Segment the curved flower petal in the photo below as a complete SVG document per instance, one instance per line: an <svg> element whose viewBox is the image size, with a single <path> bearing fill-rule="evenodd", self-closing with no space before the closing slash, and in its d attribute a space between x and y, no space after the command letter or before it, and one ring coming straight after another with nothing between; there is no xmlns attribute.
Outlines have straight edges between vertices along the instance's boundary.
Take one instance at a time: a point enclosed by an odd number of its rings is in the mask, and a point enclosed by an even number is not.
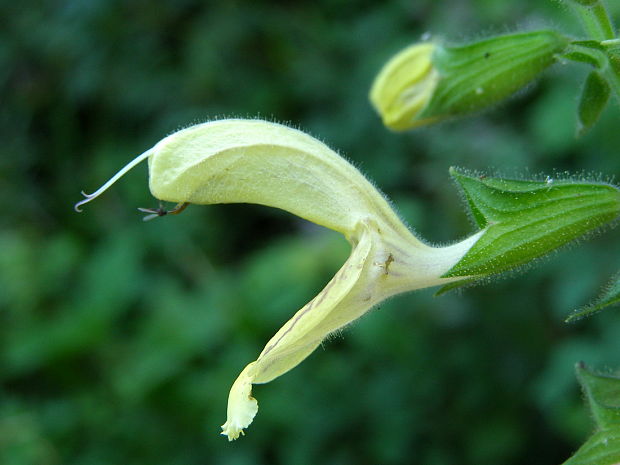
<svg viewBox="0 0 620 465"><path fill-rule="evenodd" d="M354 299L350 295L363 276L369 272L368 267L372 249L371 232L367 226L362 225L359 239L347 261L319 294L295 314L268 342L256 361L250 363L241 373L233 385L229 394L226 423L222 427L222 434L228 436L229 440L236 439L252 421L258 409L257 402L251 395L251 384L268 382L292 369L307 357L329 333L347 324L358 315L346 320L341 319L343 305L352 305ZM361 314L368 309L363 307ZM360 313L358 306L355 313Z"/></svg>

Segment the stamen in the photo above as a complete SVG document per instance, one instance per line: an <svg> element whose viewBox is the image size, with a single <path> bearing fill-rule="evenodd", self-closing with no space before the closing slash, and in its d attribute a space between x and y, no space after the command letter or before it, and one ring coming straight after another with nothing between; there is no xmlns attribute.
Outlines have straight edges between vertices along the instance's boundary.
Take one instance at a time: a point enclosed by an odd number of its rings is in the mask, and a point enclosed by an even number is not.
<svg viewBox="0 0 620 465"><path fill-rule="evenodd" d="M120 178L135 166L143 161L152 154L152 149L149 150L135 158L121 169L103 185L97 190L91 194L88 194L83 191L80 193L86 198L78 202L74 205L74 210L77 212L82 212L81 206L93 200L99 196L104 192Z"/></svg>
<svg viewBox="0 0 620 465"><path fill-rule="evenodd" d="M160 200L160 204L157 209L147 208L138 208L139 211L144 213L148 213L150 214L144 217L143 216L143 221L149 221L153 219L158 217L165 216L168 212L164 209L162 204Z"/></svg>
<svg viewBox="0 0 620 465"><path fill-rule="evenodd" d="M173 215L179 214L185 210L190 203L188 202L181 202L176 205L172 210L167 211L167 214L175 214Z"/></svg>
<svg viewBox="0 0 620 465"><path fill-rule="evenodd" d="M138 208L138 210L144 213L148 213L150 214L143 218L143 221L149 221L157 217L165 216L169 214L178 214L182 212L189 204L189 202L183 202L179 203L171 210L166 210L160 200L160 206L156 209L150 208Z"/></svg>

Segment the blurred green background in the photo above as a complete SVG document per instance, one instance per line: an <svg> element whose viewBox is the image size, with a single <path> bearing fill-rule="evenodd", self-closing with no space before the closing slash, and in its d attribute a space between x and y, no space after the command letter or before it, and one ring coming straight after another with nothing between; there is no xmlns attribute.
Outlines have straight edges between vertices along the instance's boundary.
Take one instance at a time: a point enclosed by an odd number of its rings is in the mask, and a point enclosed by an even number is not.
<svg viewBox="0 0 620 465"><path fill-rule="evenodd" d="M591 134L576 141L574 131L578 91L588 70L573 63L555 67L535 86L500 107L475 117L403 134L386 132L367 102L368 88L384 60L428 31L453 42L524 28L552 26L580 36L579 22L558 1L516 2L507 0L387 1L316 0L312 1L132 1L98 0L31 2L0 2L0 131L0 463L4 465L111 464L425 464L561 464L589 434L591 426L574 377L573 366L579 359L600 368L620 366L620 314L612 310L571 326L562 322L570 310L587 302L618 267L617 230L561 251L527 270L485 285L435 298L432 289L393 298L333 339L290 373L254 391L261 409L246 437L231 444L219 435L231 383L277 329L324 285L348 256L348 244L338 235L273 209L244 205L193 206L180 216L143 223L136 207L157 207L147 188L146 165L135 170L79 215L72 210L81 189L91 192L129 160L175 129L217 117L258 116L296 125L337 148L389 195L402 217L430 243L448 243L474 232L447 172L450 165L517 176L561 176L565 170L609 177L620 170L620 108L611 106ZM620 2L610 2L616 17L620 17Z"/></svg>

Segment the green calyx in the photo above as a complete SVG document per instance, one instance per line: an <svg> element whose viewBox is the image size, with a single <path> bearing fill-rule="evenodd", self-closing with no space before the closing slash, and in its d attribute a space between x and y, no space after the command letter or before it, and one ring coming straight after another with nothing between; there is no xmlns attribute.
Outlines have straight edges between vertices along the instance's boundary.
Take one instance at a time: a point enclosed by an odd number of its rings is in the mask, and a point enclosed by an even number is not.
<svg viewBox="0 0 620 465"><path fill-rule="evenodd" d="M590 408L592 417L595 423L596 430L593 434L570 459L562 465L615 465L620 463L620 378L611 374L601 374L593 372L582 363L578 363L576 369L577 375Z"/></svg>
<svg viewBox="0 0 620 465"><path fill-rule="evenodd" d="M584 363L579 363L576 367L577 375L591 410L592 416L597 428L601 429L616 428L620 428L620 377L614 376L610 374L602 374L596 373L587 368Z"/></svg>
<svg viewBox="0 0 620 465"><path fill-rule="evenodd" d="M459 262L443 276L481 278L520 266L578 238L616 219L620 214L620 190L612 185L596 182L565 180L526 181L472 176L451 168L450 173L461 188L476 225L486 231Z"/></svg>
<svg viewBox="0 0 620 465"><path fill-rule="evenodd" d="M458 116L478 111L503 100L535 79L549 66L555 62L556 56L562 52L569 43L568 39L555 31L543 30L498 36L463 46L451 47L437 47L432 58L433 64L439 73L440 79L431 100L419 117L425 118Z"/></svg>

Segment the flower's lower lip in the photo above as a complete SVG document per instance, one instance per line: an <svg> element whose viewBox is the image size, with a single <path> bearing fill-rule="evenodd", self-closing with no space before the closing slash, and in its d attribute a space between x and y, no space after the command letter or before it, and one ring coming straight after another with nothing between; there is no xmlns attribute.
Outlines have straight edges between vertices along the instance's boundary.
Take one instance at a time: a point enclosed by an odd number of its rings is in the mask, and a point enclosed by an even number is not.
<svg viewBox="0 0 620 465"><path fill-rule="evenodd" d="M307 357L328 336L361 316L383 300L395 294L452 281L439 277L459 261L480 235L476 235L459 244L443 248L433 248L421 245L409 234L401 235L386 225L379 225L372 219L360 223L353 241L355 245L348 260L318 295L292 317L268 342L256 361L249 364L238 377L231 389L228 402L228 418L223 427L223 433L234 440L240 434L239 425L246 429L257 410L256 401L250 397L251 384L268 382L292 369Z"/></svg>

